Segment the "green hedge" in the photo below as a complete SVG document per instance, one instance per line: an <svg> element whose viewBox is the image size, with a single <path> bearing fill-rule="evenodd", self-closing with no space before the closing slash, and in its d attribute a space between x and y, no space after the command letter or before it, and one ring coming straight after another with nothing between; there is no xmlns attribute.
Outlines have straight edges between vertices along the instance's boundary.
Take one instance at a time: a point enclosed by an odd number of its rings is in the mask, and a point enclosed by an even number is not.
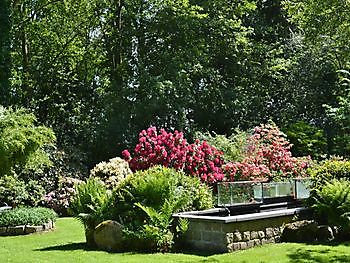
<svg viewBox="0 0 350 263"><path fill-rule="evenodd" d="M11 209L0 212L0 227L8 226L29 225L40 225L46 223L50 220L55 221L58 215L51 209L45 208L14 208L16 209Z"/></svg>
<svg viewBox="0 0 350 263"><path fill-rule="evenodd" d="M315 184L316 188L319 188L326 184L325 183L329 182L334 179L345 179L350 180L350 161L341 159L334 158L332 159L326 160L316 165L315 165L311 168L309 168L308 173L313 180Z"/></svg>

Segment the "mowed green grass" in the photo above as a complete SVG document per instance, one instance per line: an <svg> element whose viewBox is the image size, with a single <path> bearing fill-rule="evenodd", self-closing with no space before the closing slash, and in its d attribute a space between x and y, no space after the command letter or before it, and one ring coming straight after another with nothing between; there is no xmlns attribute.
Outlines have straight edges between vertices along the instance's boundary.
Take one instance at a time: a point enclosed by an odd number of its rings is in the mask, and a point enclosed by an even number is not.
<svg viewBox="0 0 350 263"><path fill-rule="evenodd" d="M139 262L143 263L170 262L243 262L249 263L254 262L284 262L297 263L312 262L316 263L333 262L350 262L350 243L337 244L331 245L313 245L286 243L272 245L267 245L243 251L233 253L207 256L192 254L177 254L173 253L163 254L115 253L109 253L101 251L96 251L86 250L84 244L85 239L82 225L74 219L70 218L60 218L57 222L56 230L46 233L12 237L0 237L0 262L61 262L65 263L70 262Z"/></svg>

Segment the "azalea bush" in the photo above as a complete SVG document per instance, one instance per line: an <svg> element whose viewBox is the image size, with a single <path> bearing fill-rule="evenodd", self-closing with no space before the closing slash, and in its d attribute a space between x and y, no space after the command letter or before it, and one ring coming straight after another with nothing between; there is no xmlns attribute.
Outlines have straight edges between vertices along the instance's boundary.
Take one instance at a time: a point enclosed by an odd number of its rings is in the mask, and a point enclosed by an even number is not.
<svg viewBox="0 0 350 263"><path fill-rule="evenodd" d="M293 157L291 150L292 144L289 143L285 136L273 122L255 127L252 134L246 138L245 143L240 139L239 144L235 144L232 139L224 139L224 145L232 148L241 145L242 149L235 149L235 152L239 152L239 159L224 164L224 153L211 145L206 141L195 140L193 144L188 143L181 132L175 131L173 134L162 129L158 132L156 128L152 127L141 132L139 136L139 141L133 152L132 156L128 150L123 150L123 156L129 163L131 170L144 170L155 165L161 165L183 171L187 174L198 177L204 182L209 183L214 183L220 181L255 180L270 180L306 176L306 171L310 164L310 157ZM207 135L204 137L210 137L214 141L213 137ZM222 142L222 137L217 139Z"/></svg>
<svg viewBox="0 0 350 263"><path fill-rule="evenodd" d="M231 162L223 166L223 170L227 176L226 180L232 181L241 180L272 180L277 178L296 177L305 176L310 162L310 158L297 158L292 156L291 149L292 145L287 141L286 137L273 122L255 127L252 134L247 141L247 150L244 159L240 162Z"/></svg>
<svg viewBox="0 0 350 263"><path fill-rule="evenodd" d="M44 196L43 201L44 205L52 209L61 216L67 216L68 214L68 208L69 210L71 200L72 200L76 193L75 187L79 184L83 182L83 181L77 178L65 177L60 177L58 180L58 185L56 189L48 193Z"/></svg>
<svg viewBox="0 0 350 263"><path fill-rule="evenodd" d="M133 171L144 170L156 165L161 165L165 167L170 167L184 172L193 176L199 177L202 181L210 183L221 181L224 177L221 167L223 164L223 153L219 151L214 147L210 145L205 141L202 142L197 139L194 143L190 144L184 137L182 132L176 131L174 133L168 132L163 129L158 130L154 127L150 127L139 134L139 142L134 149L132 156L128 150L124 150L122 153L124 157L129 163L130 167Z"/></svg>
<svg viewBox="0 0 350 263"><path fill-rule="evenodd" d="M96 165L90 172L91 177L97 177L101 179L107 187L108 189L112 189L115 187L123 180L129 175L133 172L130 170L128 162L118 157L111 159L107 162L101 162Z"/></svg>

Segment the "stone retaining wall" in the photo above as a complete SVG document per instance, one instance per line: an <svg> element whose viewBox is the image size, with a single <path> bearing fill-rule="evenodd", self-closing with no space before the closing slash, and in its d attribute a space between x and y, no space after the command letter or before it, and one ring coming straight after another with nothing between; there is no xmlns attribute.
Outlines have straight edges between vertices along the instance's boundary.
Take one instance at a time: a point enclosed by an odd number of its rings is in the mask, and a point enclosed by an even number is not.
<svg viewBox="0 0 350 263"><path fill-rule="evenodd" d="M41 225L36 226L24 225L17 226L13 227L0 227L0 236L20 235L35 233L46 231L48 231L54 228L55 226L55 222L50 220L49 222Z"/></svg>
<svg viewBox="0 0 350 263"><path fill-rule="evenodd" d="M260 245L271 243L280 242L281 233L283 225L292 222L295 215L298 211L296 210L283 214L281 213L276 216L272 216L273 212L235 216L224 218L215 216L191 215L187 213L179 214L175 215L175 217L186 218L189 222L188 229L183 238L185 247L191 249L208 252L222 253L223 252L232 252L238 250L245 249ZM269 218L262 218L262 215L265 215Z"/></svg>

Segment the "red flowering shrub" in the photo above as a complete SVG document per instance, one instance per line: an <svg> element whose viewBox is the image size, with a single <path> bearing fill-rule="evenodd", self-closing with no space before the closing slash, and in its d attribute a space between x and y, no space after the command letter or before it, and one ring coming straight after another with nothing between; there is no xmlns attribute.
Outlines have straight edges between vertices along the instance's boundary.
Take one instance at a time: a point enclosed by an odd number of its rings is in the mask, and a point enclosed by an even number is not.
<svg viewBox="0 0 350 263"><path fill-rule="evenodd" d="M132 157L127 149L122 152L124 159L128 161L130 167L133 171L140 170L144 170L156 165L161 165L167 167L171 167L197 177L201 178L202 181L212 183L217 181L221 181L224 177L221 167L223 163L222 152L211 146L206 141L202 142L196 140L194 144L189 144L183 136L183 132L175 131L174 133L166 132L163 128L158 132L155 127L151 127L139 133L139 141L134 150Z"/></svg>
<svg viewBox="0 0 350 263"><path fill-rule="evenodd" d="M284 134L280 131L276 125L271 123L259 126L254 128L253 133L248 139L248 146L246 156L242 162L231 162L224 166L223 169L227 176L229 181L242 180L271 180L277 177L293 177L306 175L306 169L308 166L308 160L304 158L304 159L292 157L290 149L292 146L286 139Z"/></svg>

